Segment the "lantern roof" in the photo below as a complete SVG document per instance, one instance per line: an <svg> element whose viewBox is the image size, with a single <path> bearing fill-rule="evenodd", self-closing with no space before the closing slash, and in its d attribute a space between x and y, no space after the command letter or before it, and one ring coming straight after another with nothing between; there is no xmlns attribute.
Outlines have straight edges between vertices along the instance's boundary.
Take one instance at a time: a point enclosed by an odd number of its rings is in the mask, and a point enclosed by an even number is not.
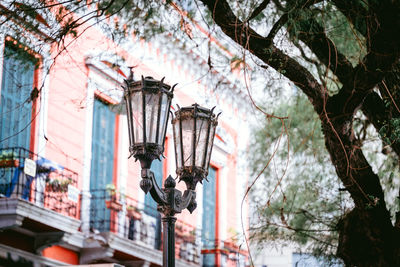
<svg viewBox="0 0 400 267"><path fill-rule="evenodd" d="M128 78L130 79L125 80L126 84L127 85L125 90L134 91L145 91L155 93L161 90L166 93L169 97L172 97L174 88L175 88L176 84L172 87L164 82L165 77L161 79L161 81L157 80L150 76L142 77L141 80L134 81L132 75Z"/></svg>
<svg viewBox="0 0 400 267"><path fill-rule="evenodd" d="M176 117L172 119L174 120L181 117L190 116L200 118L211 118L212 122L217 123L217 120L215 120L216 115L213 113L214 107L211 109L206 108L201 106L196 103L189 106L183 107L181 109L178 105L179 109L175 111L175 115Z"/></svg>

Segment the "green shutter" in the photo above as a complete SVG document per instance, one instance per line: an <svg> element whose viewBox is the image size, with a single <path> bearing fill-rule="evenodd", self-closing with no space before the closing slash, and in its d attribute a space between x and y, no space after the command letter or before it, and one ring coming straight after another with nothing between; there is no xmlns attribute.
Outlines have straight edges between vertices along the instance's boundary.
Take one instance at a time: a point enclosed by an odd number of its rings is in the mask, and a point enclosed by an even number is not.
<svg viewBox="0 0 400 267"><path fill-rule="evenodd" d="M95 98L93 110L92 143L91 177L90 175L90 188L92 196L91 207L91 227L98 229L101 231L109 231L110 221L110 210L106 209L105 202L106 198L110 198L105 190L107 184L111 184L113 181L114 153L115 120L115 113L111 111L108 105Z"/></svg>
<svg viewBox="0 0 400 267"><path fill-rule="evenodd" d="M30 61L29 56L24 59L18 58L15 56L16 52L12 47L5 46L4 55L2 77L0 111L0 148L13 147L21 147L29 149L30 143L30 137L32 105L30 99L30 95L33 87L34 71L34 63Z"/></svg>

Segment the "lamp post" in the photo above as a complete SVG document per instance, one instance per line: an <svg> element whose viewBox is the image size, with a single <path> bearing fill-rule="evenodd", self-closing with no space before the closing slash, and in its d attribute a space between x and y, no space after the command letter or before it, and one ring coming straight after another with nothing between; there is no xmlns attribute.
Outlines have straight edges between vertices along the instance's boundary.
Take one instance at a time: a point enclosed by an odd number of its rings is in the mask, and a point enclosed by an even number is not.
<svg viewBox="0 0 400 267"><path fill-rule="evenodd" d="M134 156L141 163L141 176L140 187L146 194L150 193L152 197L158 204L157 209L162 215L163 233L163 266L175 267L175 225L176 219L175 215L185 209L192 213L197 206L195 189L198 182L202 182L207 177L218 116L213 113L213 109L203 108L196 104L189 107L180 108L175 112L175 116L172 120L176 161L176 172L180 181L185 181L186 189L183 193L175 188L176 183L170 174L164 183L164 188L160 188L155 179L154 173L150 169L153 160L160 159L164 150L164 144L174 87L164 84L163 79L159 82L151 77L143 77L138 81L134 81L132 70L129 78L125 80L124 95L126 105L130 145L130 156Z"/></svg>

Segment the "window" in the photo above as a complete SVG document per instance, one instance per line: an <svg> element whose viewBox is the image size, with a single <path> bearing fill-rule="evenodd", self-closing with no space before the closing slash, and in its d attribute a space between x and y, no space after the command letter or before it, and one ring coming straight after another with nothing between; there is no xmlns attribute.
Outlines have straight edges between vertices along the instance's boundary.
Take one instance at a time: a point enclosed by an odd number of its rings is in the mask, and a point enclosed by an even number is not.
<svg viewBox="0 0 400 267"><path fill-rule="evenodd" d="M115 126L116 114L110 109L109 105L95 98L93 110L92 143L91 175L90 177L90 189L92 197L91 206L91 227L104 231L110 230L110 210L105 207L105 200L110 197L106 191L107 185L113 183L114 159L114 148Z"/></svg>
<svg viewBox="0 0 400 267"><path fill-rule="evenodd" d="M94 100L93 115L92 140L92 151L91 174L91 189L105 189L107 185L113 182L114 151L115 123L115 113L111 110L107 104L97 99Z"/></svg>
<svg viewBox="0 0 400 267"><path fill-rule="evenodd" d="M123 165L118 157L119 143L119 108L116 104L120 102L123 92L121 85L123 82L123 75L119 68L114 70L114 59L119 58L118 56L104 52L94 51L85 56L85 62L88 69L88 74L87 99L88 103L93 103L93 109L87 109L92 114L87 114L88 118L92 118L91 125L86 126L92 129L90 147L85 149L85 164L90 165L90 182L82 184L82 190L90 191L91 198L82 198L82 206L90 206L90 210L82 213L85 228L91 227L100 231L111 232L116 232L121 230L122 217L120 212L123 208L124 200L119 192L125 184L125 176L120 175L118 167Z"/></svg>
<svg viewBox="0 0 400 267"><path fill-rule="evenodd" d="M202 228L202 249L215 249L216 225L216 176L217 170L211 167L209 167L208 182L205 181L203 184L203 205ZM203 266L215 266L215 254L203 254Z"/></svg>
<svg viewBox="0 0 400 267"><path fill-rule="evenodd" d="M32 106L31 94L34 84L35 62L35 58L26 52L7 42L5 46L4 53L2 77L1 90L0 115L0 148L13 147L21 147L29 150L31 145Z"/></svg>

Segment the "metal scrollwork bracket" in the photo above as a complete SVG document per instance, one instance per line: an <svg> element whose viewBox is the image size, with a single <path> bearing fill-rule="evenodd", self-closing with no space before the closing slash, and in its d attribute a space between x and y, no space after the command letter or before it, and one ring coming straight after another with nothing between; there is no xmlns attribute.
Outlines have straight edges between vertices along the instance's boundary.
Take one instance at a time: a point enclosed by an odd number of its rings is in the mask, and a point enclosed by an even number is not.
<svg viewBox="0 0 400 267"><path fill-rule="evenodd" d="M158 210L165 216L173 216L177 213L181 213L183 209L188 209L191 214L197 206L196 198L196 194L194 190L190 189L185 190L183 194L177 189L175 189L176 181L170 175L165 181L163 190L160 188L155 179L154 173L149 169L142 169L141 173L142 179L140 183L140 186L145 193L150 193L152 197L158 204Z"/></svg>

